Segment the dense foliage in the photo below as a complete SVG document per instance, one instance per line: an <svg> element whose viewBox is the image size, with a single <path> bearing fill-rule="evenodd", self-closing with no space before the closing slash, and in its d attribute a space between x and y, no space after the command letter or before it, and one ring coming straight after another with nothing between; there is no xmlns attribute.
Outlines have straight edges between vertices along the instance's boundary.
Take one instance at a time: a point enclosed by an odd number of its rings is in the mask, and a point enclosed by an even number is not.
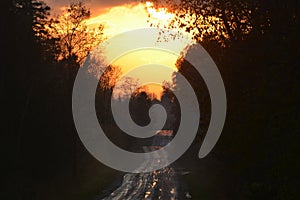
<svg viewBox="0 0 300 200"><path fill-rule="evenodd" d="M228 112L223 134L211 156L216 157L227 166L226 170L216 169L229 176L225 182L219 184L223 189L212 186L208 190L207 199L213 199L219 191L224 192L223 199L299 199L298 181L299 173L298 149L299 135L299 101L300 9L299 1L264 1L259 11L269 15L254 15L251 21L251 31L244 37L244 25L235 20L241 15L233 15L231 23L231 9L238 10L247 17L249 13L247 9L257 6L250 1L232 1L228 4L221 4L216 11L225 13L223 21L233 24L238 29L226 29L226 35L230 35L230 45L225 49L213 40L203 39L202 43L215 61L223 77L227 91L228 105ZM2 40L1 79L3 128L1 132L4 154L2 168L5 193L1 195L5 199L37 199L42 195L43 199L67 199L76 196L80 199L88 199L98 192L116 172L102 166L100 171L96 166L101 165L90 156L81 143L74 127L71 109L71 97L74 78L79 67L80 59L68 59L74 51L57 44L62 38L58 36L46 41L36 36L49 34L42 31L49 16L50 8L42 1L20 0L3 0L1 8L2 13L1 26ZM199 83L201 78L194 75L192 66L183 61L178 63L179 71L188 78L198 94L201 103L207 96L205 85ZM145 93L141 93L131 100L144 108L133 110L136 114L144 116L151 103ZM182 1L184 9L196 9L190 12L198 13L197 7L189 2L196 3L200 1ZM99 99L99 110L104 109L107 103L104 97ZM105 123L107 129L114 131L111 120L98 121ZM88 189L78 186L78 181L91 182ZM65 194L55 191L56 185L65 186ZM58 53L65 52L69 53L63 62L59 58ZM111 88L98 93L100 95L111 95ZM148 119L135 117L137 122L143 125ZM204 112L208 119L210 110L204 106ZM261 22L268 23L263 30L262 35ZM190 28L199 28L196 21ZM207 118L203 118L203 126L207 125ZM95 174L102 176L98 183ZM79 190L86 195L78 196ZM199 138L200 143L203 136L201 131ZM205 37L201 35L194 35L198 38ZM209 11L199 9L200 13ZM215 15L214 11L208 15ZM209 105L209 101L202 104ZM165 96L169 95L167 89ZM87 175L88 171L94 172Z"/></svg>

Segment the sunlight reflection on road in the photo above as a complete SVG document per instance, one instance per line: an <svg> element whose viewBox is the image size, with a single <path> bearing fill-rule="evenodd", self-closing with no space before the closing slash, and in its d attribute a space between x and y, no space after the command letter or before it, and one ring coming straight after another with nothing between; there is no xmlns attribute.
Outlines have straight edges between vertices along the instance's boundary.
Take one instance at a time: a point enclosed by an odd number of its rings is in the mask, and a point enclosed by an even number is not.
<svg viewBox="0 0 300 200"><path fill-rule="evenodd" d="M104 198L104 200L108 200L141 199L166 199L175 200L177 196L177 180L174 169L170 167L166 167L166 168L148 173L130 174L124 174L122 185L109 195L108 197Z"/></svg>
<svg viewBox="0 0 300 200"><path fill-rule="evenodd" d="M171 165L162 169L147 173L128 173L123 176L123 181L121 185L109 195L101 200L127 200L138 199L157 200L155 199L172 200L179 199L179 193L178 189L180 185L178 175L175 170ZM146 168L157 164L161 162L167 162L167 152L161 156L154 157L149 161L142 164L139 168ZM144 150L147 151L154 147L145 147ZM136 170L139 171L140 169Z"/></svg>

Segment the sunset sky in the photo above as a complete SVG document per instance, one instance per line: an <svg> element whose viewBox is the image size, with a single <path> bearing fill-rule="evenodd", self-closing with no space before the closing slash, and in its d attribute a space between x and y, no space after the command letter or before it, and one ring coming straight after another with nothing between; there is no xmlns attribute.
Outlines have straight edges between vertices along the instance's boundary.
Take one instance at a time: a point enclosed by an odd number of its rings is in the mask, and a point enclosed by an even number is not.
<svg viewBox="0 0 300 200"><path fill-rule="evenodd" d="M87 22L88 25L92 27L100 24L104 24L104 36L110 38L124 32L141 28L149 28L152 21L154 23L159 22L167 25L169 20L174 16L165 9L157 10L152 8L150 2L144 3L140 3L139 1L131 0L102 1L96 0L85 0L85 4L91 11L91 17ZM158 80L162 83L164 80L171 81L172 72L176 70L175 63L178 57L174 54L179 54L187 44L186 42L181 39L169 40L174 47L175 53L171 53L155 49L151 50L152 49L134 51L122 56L110 63L121 67L124 74L125 73L139 66L146 65L156 64L169 67L173 70L157 70L156 82ZM46 0L46 2L52 9L52 14L61 14L62 10L72 2L75 0L65 0L61 1L53 0ZM105 57L110 57L113 53L115 48L119 48L120 45L125 45L130 46L133 42L132 38L125 38L116 46L110 45L105 52ZM157 41L158 37L157 35L142 35L143 39L148 40L153 43L154 48L160 45L164 45ZM149 75L141 73L134 73L137 78L142 81L146 79L149 80ZM161 88L156 86L157 87L150 87L148 92L153 92L158 96L162 90ZM151 16L151 22L147 22L149 13Z"/></svg>
<svg viewBox="0 0 300 200"><path fill-rule="evenodd" d="M84 2L87 7L90 8L91 11L93 16L96 16L108 10L113 7L118 6L120 6L128 4L135 4L140 2L137 0L114 0L110 1L106 0L82 0L80 1ZM50 6L52 10L52 14L59 14L63 8L67 6L71 3L76 2L75 0L45 0L46 3Z"/></svg>

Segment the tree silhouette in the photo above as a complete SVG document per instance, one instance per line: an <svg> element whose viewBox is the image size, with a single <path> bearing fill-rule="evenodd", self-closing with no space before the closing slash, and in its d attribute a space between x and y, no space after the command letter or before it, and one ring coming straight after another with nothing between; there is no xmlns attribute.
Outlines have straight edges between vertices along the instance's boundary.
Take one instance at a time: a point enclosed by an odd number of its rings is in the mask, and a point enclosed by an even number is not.
<svg viewBox="0 0 300 200"><path fill-rule="evenodd" d="M100 24L97 28L92 28L88 27L86 21L90 16L90 12L81 1L77 3L71 3L69 7L65 9L63 15L59 16L58 15L55 19L51 19L47 28L45 29L50 38L57 40L57 44L60 50L57 56L58 60L68 60L73 61L80 64L92 49L98 45L103 39L103 30L104 26Z"/></svg>
<svg viewBox="0 0 300 200"><path fill-rule="evenodd" d="M118 66L113 65L109 65L105 70L100 79L100 87L104 90L111 90L116 84L118 80L119 80L122 73L121 68Z"/></svg>
<svg viewBox="0 0 300 200"><path fill-rule="evenodd" d="M167 80L163 81L162 86L163 90L165 91L169 89L170 91L174 86L174 85L172 81L165 81Z"/></svg>
<svg viewBox="0 0 300 200"><path fill-rule="evenodd" d="M133 94L133 96L136 95L137 87L139 83L139 80L135 78L126 76L128 77L124 77L121 81L123 81L113 89L117 92L114 93L118 96L115 96L115 98L128 99L128 101L131 97Z"/></svg>
<svg viewBox="0 0 300 200"><path fill-rule="evenodd" d="M174 19L170 21L170 24L168 28L180 28L192 35L193 39L199 42L206 40L213 40L224 46L228 45L229 41L242 40L249 34L253 27L254 21L254 15L258 15L260 4L256 1L239 1L230 0L226 1L220 0L209 0L205 1L199 0L190 1L188 0L174 1L168 0L166 1L156 0L154 6L158 7L161 6L166 6L170 8L171 12L175 14ZM258 26L262 29L265 29L268 24L267 22L267 18L263 18L266 19Z"/></svg>
<svg viewBox="0 0 300 200"><path fill-rule="evenodd" d="M45 2L41 1L34 0L30 2L33 10L33 28L34 34L37 38L35 39L41 39L45 37L48 37L46 27L48 23L48 18L50 15L50 8Z"/></svg>
<svg viewBox="0 0 300 200"><path fill-rule="evenodd" d="M243 35L240 41L238 32L233 31L234 37L229 48L220 48L213 42L205 45L218 66L225 84L228 101L228 111L225 126L221 137L211 154L205 159L199 160L196 156L199 150L200 144L191 147L178 164L190 170L192 175L185 180L194 199L202 199L204 193L208 199L300 199L298 171L300 167L298 162L299 142L299 47L300 23L299 0L281 1L262 0L256 10L255 1L246 0L251 9L252 28L249 35ZM30 0L4 0L1 8L3 17L0 21L2 37L1 45L3 49L1 63L1 84L3 111L2 149L5 155L3 162L3 182L7 183L1 195L4 199L34 199L46 197L54 199L62 198L67 199L85 198L93 199L98 191L104 189L115 177L115 170L109 170L97 162L85 149L77 135L72 116L71 99L73 80L66 78L67 70L62 62L52 61L52 48L59 50L55 57L61 51L57 41L58 37L48 41L41 35L50 33L44 27L48 27L49 10L45 4ZM210 99L204 81L199 84L201 78L188 62L178 62L179 71L191 83L198 97L202 120L210 110L209 102L202 103L201 99ZM132 113L137 112L135 118L142 125L147 116L148 102L145 94L141 94L136 101L132 98L132 103L139 100L141 106L136 106ZM105 108L109 111L109 105L96 99L96 103L102 104L97 111L102 115ZM111 133L117 132L112 119L106 129ZM177 78L174 74L174 90L182 90ZM262 17L259 6L266 6L263 10L271 19ZM103 93L97 91L96 98L99 93L103 99ZM117 140L123 142L123 137L117 137ZM201 177L209 182L198 181ZM196 155L194 161L189 155ZM77 171L77 178L71 175ZM157 99L152 103L160 103ZM178 119L175 124L181 124ZM76 184L80 180L83 184ZM266 30L271 22L270 29ZM231 6L228 10L235 9ZM105 119L105 124L110 120ZM40 30L34 29L39 26ZM44 58L40 56L43 52ZM141 114L144 118L139 118Z"/></svg>
<svg viewBox="0 0 300 200"><path fill-rule="evenodd" d="M144 126L150 123L149 112L148 114L151 105L151 101L149 95L144 91L136 93L136 94L130 102L130 111L132 118L138 125L143 126Z"/></svg>

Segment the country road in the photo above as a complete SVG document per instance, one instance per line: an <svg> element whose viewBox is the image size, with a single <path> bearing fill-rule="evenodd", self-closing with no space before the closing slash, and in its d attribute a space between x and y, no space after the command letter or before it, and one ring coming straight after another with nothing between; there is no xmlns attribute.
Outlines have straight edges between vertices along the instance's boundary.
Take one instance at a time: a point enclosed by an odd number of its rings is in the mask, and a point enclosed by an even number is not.
<svg viewBox="0 0 300 200"><path fill-rule="evenodd" d="M120 186L112 192L107 196L100 199L105 200L134 200L141 199L154 200L159 199L166 200L191 199L191 197L184 187L184 185L180 179L180 176L185 173L178 172L172 167L167 167L162 169L155 171L147 173L128 173L123 176L123 180Z"/></svg>
<svg viewBox="0 0 300 200"><path fill-rule="evenodd" d="M185 185L181 179L181 176L188 173L188 172L181 170L175 168L175 167L171 165L161 169L146 173L126 173L123 177L122 183L113 191L109 194L104 197L96 199L99 200L139 200L143 199L152 200L160 199L164 200L191 199L191 195L189 194ZM149 166L153 166L161 162L166 162L168 158L166 153L159 156L155 156L144 163L139 167L142 169L148 168ZM172 138L168 136L160 136L153 141L152 145L156 147L160 146L164 146L167 142L171 140ZM147 152L147 148L143 149Z"/></svg>

